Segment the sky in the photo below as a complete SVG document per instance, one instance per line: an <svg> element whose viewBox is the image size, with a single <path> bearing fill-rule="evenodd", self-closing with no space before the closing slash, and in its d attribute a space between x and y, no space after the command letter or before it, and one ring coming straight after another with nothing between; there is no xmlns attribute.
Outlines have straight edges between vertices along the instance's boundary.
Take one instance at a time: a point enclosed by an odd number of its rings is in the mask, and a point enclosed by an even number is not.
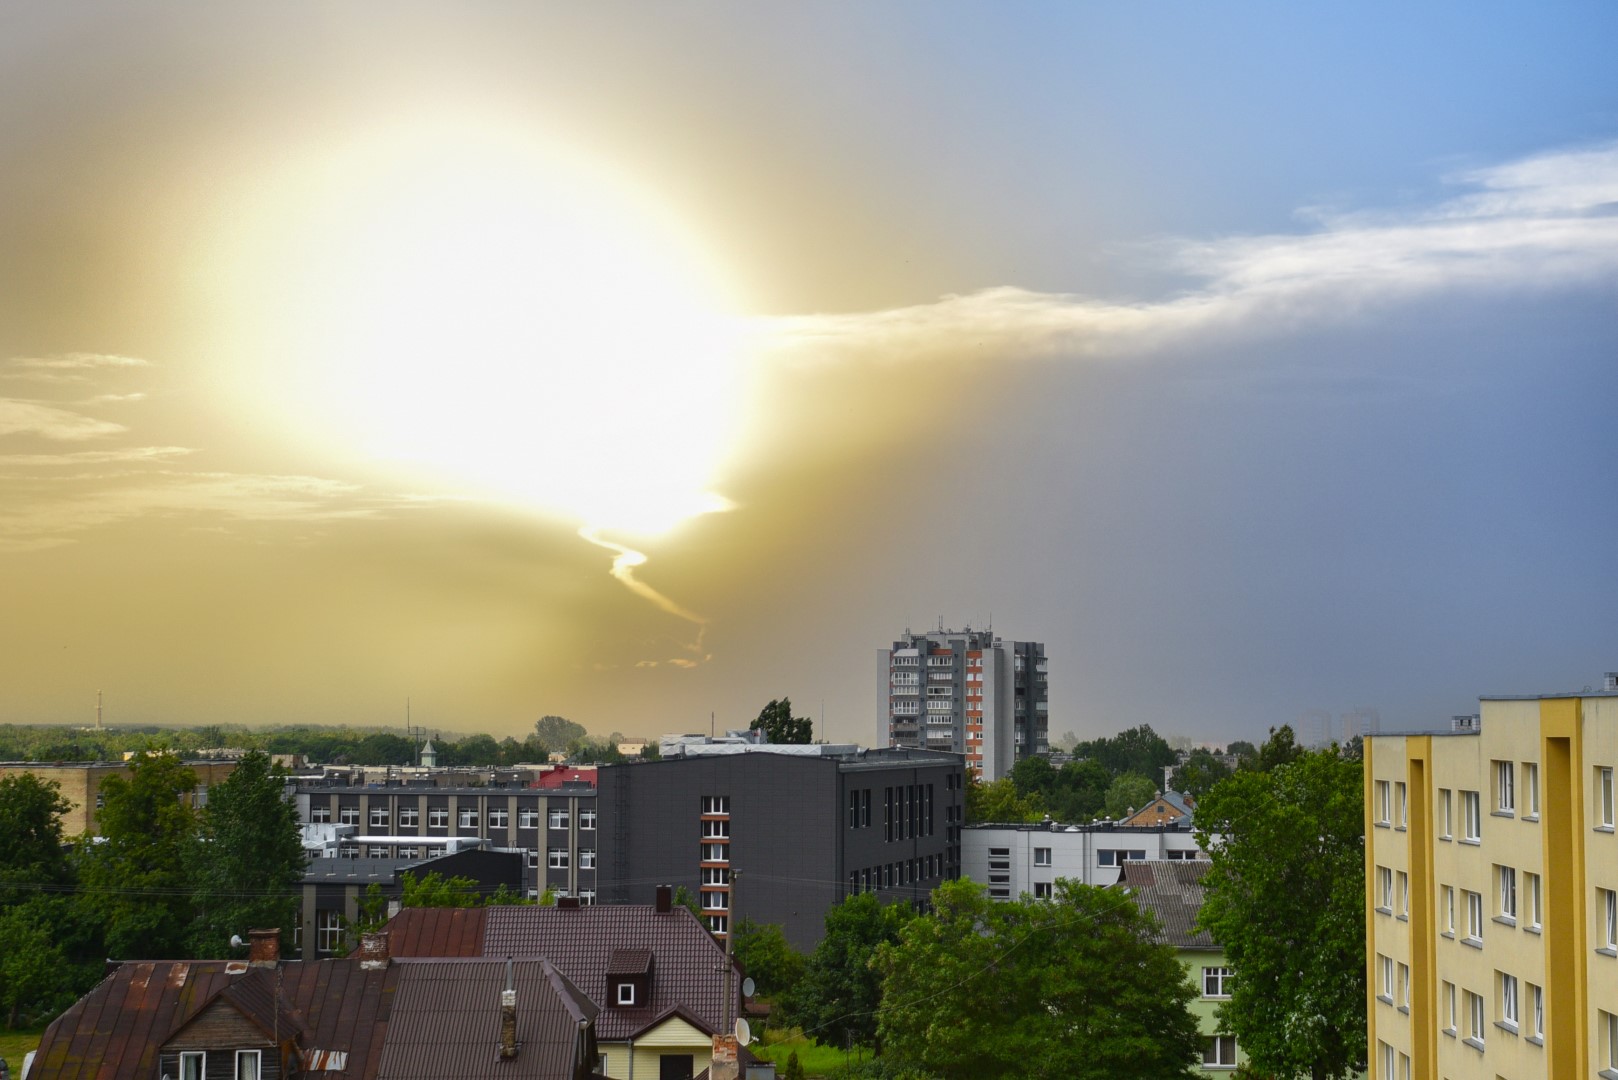
<svg viewBox="0 0 1618 1080"><path fill-rule="evenodd" d="M1217 743L1372 708L1386 729L1432 727L1490 694L1577 690L1617 667L1618 94L1616 5L1049 3L328 4L6 5L0 25L0 723L90 723L101 691L109 723L404 723L519 737L546 713L629 736L738 727L783 694L835 741L876 738L877 651L907 629L971 625L1047 645L1053 735L1099 736L1137 725Z"/></svg>

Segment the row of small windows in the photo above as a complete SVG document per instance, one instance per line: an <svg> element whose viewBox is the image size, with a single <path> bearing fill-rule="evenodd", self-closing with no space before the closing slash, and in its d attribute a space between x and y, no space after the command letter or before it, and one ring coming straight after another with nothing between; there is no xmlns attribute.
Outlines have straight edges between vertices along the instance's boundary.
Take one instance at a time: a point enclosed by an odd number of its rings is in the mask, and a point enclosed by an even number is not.
<svg viewBox="0 0 1618 1080"><path fill-rule="evenodd" d="M887 889L903 887L942 876L945 869L945 861L943 855L929 855L850 872L848 882L850 893L870 892L879 889Z"/></svg>
<svg viewBox="0 0 1618 1080"><path fill-rule="evenodd" d="M429 807L427 811L427 828L449 828L449 811L448 807ZM419 828L420 817L419 807L399 807L397 825L401 828ZM519 808L517 812L518 828L537 829L540 824L540 811L536 808ZM458 828L478 828L480 821L480 811L476 808L463 807L458 810ZM373 807L369 814L369 827L374 828L390 828L392 824L390 812L385 807ZM489 808L487 815L489 828L507 828L510 820L508 808ZM361 811L356 805L338 808L338 824L358 826L361 822ZM570 811L566 809L551 809L548 815L548 827L552 829L567 829L570 822ZM328 806L313 806L310 810L310 822L317 824L332 824L332 808ZM586 830L595 830L598 812L593 808L579 810L579 828Z"/></svg>
<svg viewBox="0 0 1618 1080"><path fill-rule="evenodd" d="M1497 816L1517 816L1520 808L1522 820L1538 821L1541 813L1539 767L1535 762L1521 762L1521 790L1518 784L1518 762L1497 759L1491 763L1491 813ZM1408 801L1406 784L1401 781L1376 780L1375 785L1375 825L1405 829L1408 824ZM1594 768L1591 806L1595 828L1609 831L1618 826L1618 796L1615 792L1614 769L1608 765ZM1460 790L1463 842L1481 842L1482 799L1480 791ZM1444 840L1454 839L1454 793L1447 787L1438 790L1438 836Z"/></svg>

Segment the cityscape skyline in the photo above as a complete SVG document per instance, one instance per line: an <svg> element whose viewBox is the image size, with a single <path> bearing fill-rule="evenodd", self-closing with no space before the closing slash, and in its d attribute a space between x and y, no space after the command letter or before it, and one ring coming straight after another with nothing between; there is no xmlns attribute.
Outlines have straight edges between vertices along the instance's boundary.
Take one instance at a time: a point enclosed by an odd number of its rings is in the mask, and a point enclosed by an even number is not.
<svg viewBox="0 0 1618 1080"><path fill-rule="evenodd" d="M718 4L694 9L293 5L9 11L0 38L0 502L0 723L91 723L102 691L108 723L404 723L405 700L430 730L520 735L545 713L633 736L745 726L766 702L787 695L827 739L866 742L876 723L870 655L903 630L970 623L1049 650L1049 738L1100 736L1140 724L1201 739L1259 741L1270 726L1375 715L1383 731L1441 727L1491 693L1577 690L1617 666L1611 474L1618 450L1609 404L1618 392L1618 93L1606 47L1618 29L1611 5L1300 11L1278 4L1153 12L1032 3L1015 17L961 3L824 10Z"/></svg>

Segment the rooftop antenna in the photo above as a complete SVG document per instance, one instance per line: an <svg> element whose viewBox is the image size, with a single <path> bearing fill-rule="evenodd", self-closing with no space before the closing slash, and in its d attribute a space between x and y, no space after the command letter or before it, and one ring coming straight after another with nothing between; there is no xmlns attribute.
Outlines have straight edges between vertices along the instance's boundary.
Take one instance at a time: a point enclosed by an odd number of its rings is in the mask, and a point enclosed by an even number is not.
<svg viewBox="0 0 1618 1080"><path fill-rule="evenodd" d="M715 713L710 710L710 738L715 737Z"/></svg>
<svg viewBox="0 0 1618 1080"><path fill-rule="evenodd" d="M96 729L98 732L103 730L103 717L102 706L103 692L98 689L97 694L96 717Z"/></svg>

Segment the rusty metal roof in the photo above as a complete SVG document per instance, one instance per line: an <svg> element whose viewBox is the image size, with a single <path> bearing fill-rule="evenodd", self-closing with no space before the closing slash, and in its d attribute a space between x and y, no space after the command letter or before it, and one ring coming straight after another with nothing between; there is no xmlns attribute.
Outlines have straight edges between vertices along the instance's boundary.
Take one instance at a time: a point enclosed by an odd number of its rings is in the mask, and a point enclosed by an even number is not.
<svg viewBox="0 0 1618 1080"><path fill-rule="evenodd" d="M1154 915L1162 927L1153 940L1179 948L1212 950L1218 947L1209 933L1195 926L1204 898L1203 877L1211 863L1198 860L1149 860L1127 862L1123 865L1119 885L1128 890L1138 906Z"/></svg>
<svg viewBox="0 0 1618 1080"><path fill-rule="evenodd" d="M294 1042L307 1070L324 1064L349 1080L403 1080L494 1075L501 991L506 985L505 963L493 959L457 958L429 961L403 961L366 971L355 958L250 968L222 961L124 963L52 1024L43 1035L31 1075L36 1080L97 1080L108 1077L154 1077L161 1047L212 1002L225 1001L270 1033L279 1032L283 1042ZM591 1024L597 1007L552 964L534 958L513 964L520 1053L497 1070L502 1079L572 1080L578 1064L593 1064L596 1052Z"/></svg>
<svg viewBox="0 0 1618 1080"><path fill-rule="evenodd" d="M387 925L392 956L468 955L434 952L439 947L464 948L470 925L463 923L459 936L450 929L461 912L483 915L481 954L487 957L545 957L601 1007L595 1023L597 1037L605 1041L624 1041L675 1008L708 1035L730 1028L724 1016L724 949L685 907L659 914L651 905L612 905L565 908L542 906L501 906L479 909L404 909ZM655 957L647 1001L632 1007L616 1007L607 984L615 953L641 950ZM740 1001L739 977L733 964L730 977L733 1008Z"/></svg>
<svg viewBox="0 0 1618 1080"><path fill-rule="evenodd" d="M387 924L389 954L399 957L475 957L484 955L483 944L486 914L493 909L479 908L403 908Z"/></svg>

